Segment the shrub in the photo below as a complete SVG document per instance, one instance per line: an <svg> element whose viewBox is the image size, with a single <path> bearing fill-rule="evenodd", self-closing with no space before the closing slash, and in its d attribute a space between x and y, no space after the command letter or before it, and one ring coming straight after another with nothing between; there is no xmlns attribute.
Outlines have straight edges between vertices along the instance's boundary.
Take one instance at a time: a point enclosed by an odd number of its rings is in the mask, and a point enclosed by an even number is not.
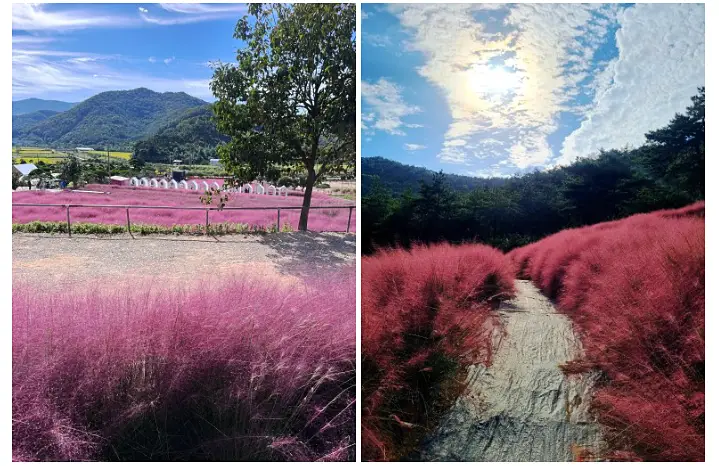
<svg viewBox="0 0 719 466"><path fill-rule="evenodd" d="M147 282L40 293L21 283L13 288L13 459L25 461L45 460L198 461L352 460L354 456L355 422L355 293L353 268L328 279L295 285L284 283L263 283L228 278L193 288L157 289Z"/></svg>
<svg viewBox="0 0 719 466"><path fill-rule="evenodd" d="M299 181L297 179L287 176L281 176L277 181L276 186L283 187L281 186L288 187L294 187L298 185L299 185Z"/></svg>
<svg viewBox="0 0 719 466"><path fill-rule="evenodd" d="M478 363L488 364L491 357L491 336L495 322L490 313L491 307L514 292L511 266L499 251L483 245L452 246L442 244L428 247L419 245L410 250L386 250L362 259L362 459L395 460L404 457L414 449L423 434L434 425L462 388L460 380L468 365Z"/></svg>
<svg viewBox="0 0 719 466"><path fill-rule="evenodd" d="M612 429L610 440L616 450L628 450L643 459L657 461L700 461L704 459L704 239L704 203L700 203L681 209L633 216L626 219L558 233L530 246L512 252L511 256L518 271L524 270L545 293L557 299L560 310L572 318L583 338L586 363L600 370L605 381L598 389L594 398L601 422Z"/></svg>

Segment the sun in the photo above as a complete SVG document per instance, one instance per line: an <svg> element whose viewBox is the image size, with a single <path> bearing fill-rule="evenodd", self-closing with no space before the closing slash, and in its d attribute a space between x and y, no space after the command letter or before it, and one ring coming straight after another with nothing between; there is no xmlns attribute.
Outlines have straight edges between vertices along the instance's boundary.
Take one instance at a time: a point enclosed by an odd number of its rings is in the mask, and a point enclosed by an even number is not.
<svg viewBox="0 0 719 466"><path fill-rule="evenodd" d="M513 70L501 65L475 65L468 70L467 78L469 86L475 93L489 97L489 98L498 97L508 93L516 93L522 82L522 75L519 71Z"/></svg>

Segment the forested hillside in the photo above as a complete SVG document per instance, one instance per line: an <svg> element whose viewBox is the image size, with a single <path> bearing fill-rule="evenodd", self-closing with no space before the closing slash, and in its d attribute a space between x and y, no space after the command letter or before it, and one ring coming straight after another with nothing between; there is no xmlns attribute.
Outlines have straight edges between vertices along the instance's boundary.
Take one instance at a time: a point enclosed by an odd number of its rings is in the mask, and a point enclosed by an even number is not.
<svg viewBox="0 0 719 466"><path fill-rule="evenodd" d="M98 94L80 103L68 110L41 121L37 124L18 132L14 142L23 145L59 146L71 147L75 146L108 147L116 149L131 147L133 141L152 134L178 116L179 112L208 103L182 92L172 92L158 93L145 88L126 91L111 91Z"/></svg>
<svg viewBox="0 0 719 466"><path fill-rule="evenodd" d="M382 180L382 184L394 194L400 194L407 190L418 191L421 182L430 183L436 173L426 168L407 165L381 157L363 157L361 160L362 166L361 170L364 189L366 193L371 186L373 177L378 177ZM500 178L487 179L461 175L445 174L445 180L454 190L466 192L482 187L499 186L505 185L507 180Z"/></svg>
<svg viewBox="0 0 719 466"><path fill-rule="evenodd" d="M159 162L166 163L176 158L185 159L185 163L207 163L210 158L216 157L216 146L229 139L218 132L215 124L212 120L212 110L210 104L184 111L178 116L161 128L153 135L135 144L134 151L134 157L139 158L144 162Z"/></svg>
<svg viewBox="0 0 719 466"><path fill-rule="evenodd" d="M25 113L16 115L14 114L12 118L12 137L15 138L27 129L59 113L59 112L52 110L39 110L29 113Z"/></svg>
<svg viewBox="0 0 719 466"><path fill-rule="evenodd" d="M469 191L461 190L449 175L433 174L431 181L420 180L417 191L397 194L399 179L411 179L416 167L407 167L404 172L397 170L385 181L385 175L365 177L365 162L363 158L363 180L365 192L362 197L363 253L370 253L380 246L408 246L413 242L431 243L444 240L453 242L478 241L507 250L529 243L566 228L582 226L665 208L676 208L704 198L704 101L705 91L702 86L685 113L676 115L666 126L646 134L646 142L638 148L605 150L593 157L581 159L571 165L542 172L537 172L482 186L480 180L477 187Z"/></svg>

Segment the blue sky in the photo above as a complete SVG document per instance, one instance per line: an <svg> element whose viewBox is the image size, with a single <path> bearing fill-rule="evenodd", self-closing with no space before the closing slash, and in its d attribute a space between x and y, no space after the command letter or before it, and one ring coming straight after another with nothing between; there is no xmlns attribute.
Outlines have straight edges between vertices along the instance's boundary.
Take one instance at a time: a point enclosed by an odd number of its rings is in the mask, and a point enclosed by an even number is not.
<svg viewBox="0 0 719 466"><path fill-rule="evenodd" d="M704 6L695 4L435 4L362 4L362 156L382 156L404 163L454 173L477 176L508 176L570 163L578 158L596 155L597 150L641 145L647 131L666 125L675 113L684 111L699 86L704 85Z"/></svg>
<svg viewBox="0 0 719 466"><path fill-rule="evenodd" d="M247 4L13 4L13 100L34 97L77 102L103 91L146 87L159 92L181 91L206 100L213 100L208 84L213 72L207 62L218 61L232 61L241 42L232 38L236 21L246 13Z"/></svg>

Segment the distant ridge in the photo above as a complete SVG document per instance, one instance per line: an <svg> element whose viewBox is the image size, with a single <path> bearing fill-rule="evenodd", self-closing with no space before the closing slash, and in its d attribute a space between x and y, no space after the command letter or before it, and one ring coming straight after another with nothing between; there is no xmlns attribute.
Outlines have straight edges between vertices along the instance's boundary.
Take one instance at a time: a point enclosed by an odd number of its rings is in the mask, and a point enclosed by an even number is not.
<svg viewBox="0 0 719 466"><path fill-rule="evenodd" d="M48 110L56 112L60 112L68 110L77 104L68 102L53 100L47 100L35 98L29 98L27 99L18 100L12 102L12 115L19 115Z"/></svg>
<svg viewBox="0 0 719 466"><path fill-rule="evenodd" d="M378 176L382 184L395 194L399 194L409 189L416 192L422 181L429 183L437 172L421 167L407 165L381 157L361 157L362 190L366 193L372 187L372 176ZM468 192L480 187L503 186L508 180L501 178L481 178L451 174L444 174L449 185L458 191Z"/></svg>

